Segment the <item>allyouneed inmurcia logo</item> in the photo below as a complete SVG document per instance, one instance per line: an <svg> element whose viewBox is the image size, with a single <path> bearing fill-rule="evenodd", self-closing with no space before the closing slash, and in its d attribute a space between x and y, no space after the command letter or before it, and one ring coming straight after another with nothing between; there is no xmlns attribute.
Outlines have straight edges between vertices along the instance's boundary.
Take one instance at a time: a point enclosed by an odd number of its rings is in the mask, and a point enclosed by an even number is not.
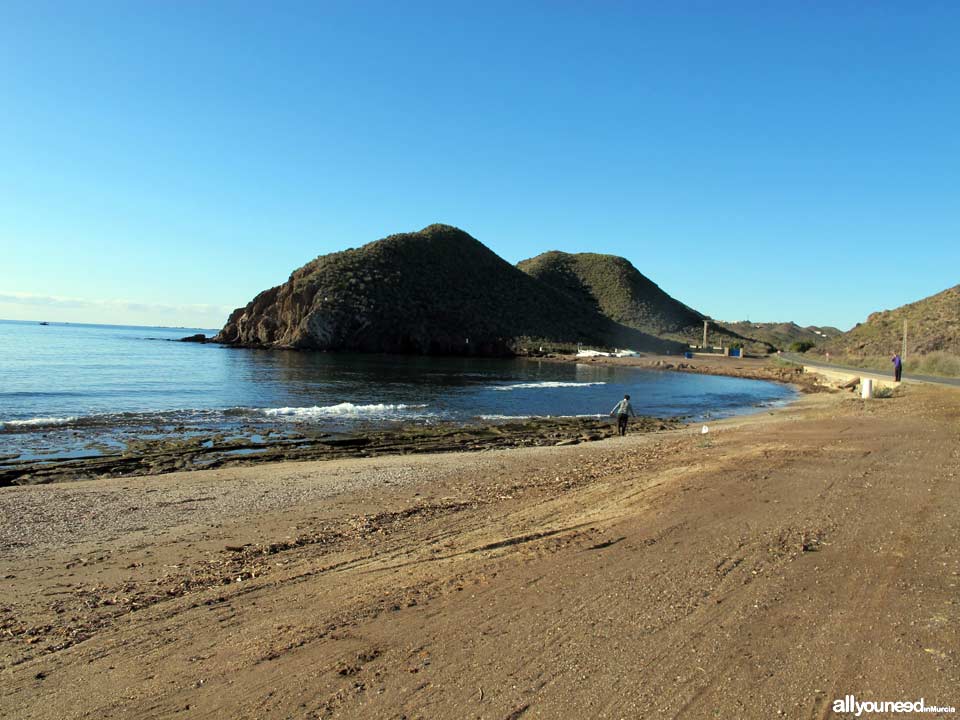
<svg viewBox="0 0 960 720"><path fill-rule="evenodd" d="M865 713L869 714L876 713L955 713L955 707L926 705L923 697L916 701L857 701L854 695L847 695L842 699L834 700L832 709L836 713L852 713L855 717L859 717Z"/></svg>

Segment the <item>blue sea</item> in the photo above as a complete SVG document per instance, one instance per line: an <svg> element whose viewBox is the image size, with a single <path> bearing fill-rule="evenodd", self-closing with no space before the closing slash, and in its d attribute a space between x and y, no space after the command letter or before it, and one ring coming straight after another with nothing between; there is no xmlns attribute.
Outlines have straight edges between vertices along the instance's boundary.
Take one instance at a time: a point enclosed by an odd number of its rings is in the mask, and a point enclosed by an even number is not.
<svg viewBox="0 0 960 720"><path fill-rule="evenodd" d="M795 395L789 387L766 382L590 364L571 364L523 359L481 359L339 354L241 349L176 341L194 333L215 334L213 329L143 327L0 321L0 458L69 457L118 449L131 440L217 432L262 437L293 431L348 433L364 428L416 423L497 421L540 416L605 416L624 394L629 393L639 414L700 419L722 417L788 401Z"/></svg>

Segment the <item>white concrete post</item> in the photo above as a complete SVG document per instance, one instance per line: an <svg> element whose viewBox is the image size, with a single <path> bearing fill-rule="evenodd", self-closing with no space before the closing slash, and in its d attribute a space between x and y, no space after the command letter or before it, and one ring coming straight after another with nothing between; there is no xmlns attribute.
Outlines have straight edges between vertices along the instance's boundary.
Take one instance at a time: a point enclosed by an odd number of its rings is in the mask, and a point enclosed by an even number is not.
<svg viewBox="0 0 960 720"><path fill-rule="evenodd" d="M873 380L870 378L863 378L861 381L861 395L864 400L873 398Z"/></svg>

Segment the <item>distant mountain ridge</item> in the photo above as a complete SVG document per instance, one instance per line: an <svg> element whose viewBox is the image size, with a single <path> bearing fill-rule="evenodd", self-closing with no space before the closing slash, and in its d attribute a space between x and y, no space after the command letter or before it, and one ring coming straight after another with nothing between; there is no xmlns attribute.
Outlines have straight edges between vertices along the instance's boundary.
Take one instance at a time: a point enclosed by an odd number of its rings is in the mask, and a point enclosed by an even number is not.
<svg viewBox="0 0 960 720"><path fill-rule="evenodd" d="M294 271L286 283L259 293L249 304L234 311L214 341L234 345L344 351L433 354L503 355L518 352L541 341L574 345L578 343L660 352L681 350L682 346L617 322L590 305L520 271L457 227L435 224L417 232L392 235L358 248L321 256Z"/></svg>
<svg viewBox="0 0 960 720"><path fill-rule="evenodd" d="M786 350L794 343L812 343L817 346L823 345L833 338L843 334L840 329L827 326L822 327L814 326L802 327L793 322L773 323L760 323L748 321L720 322L720 324L732 332L767 343L780 350Z"/></svg>

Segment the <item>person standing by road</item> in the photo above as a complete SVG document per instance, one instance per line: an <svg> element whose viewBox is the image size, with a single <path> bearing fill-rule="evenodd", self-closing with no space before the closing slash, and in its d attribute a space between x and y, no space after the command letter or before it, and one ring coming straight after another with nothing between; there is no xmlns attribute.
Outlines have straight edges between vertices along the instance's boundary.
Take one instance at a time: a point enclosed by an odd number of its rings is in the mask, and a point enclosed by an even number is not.
<svg viewBox="0 0 960 720"><path fill-rule="evenodd" d="M900 355L897 353L895 353L892 358L892 362L894 367L894 376L896 382L900 382L902 373L902 361Z"/></svg>
<svg viewBox="0 0 960 720"><path fill-rule="evenodd" d="M630 396L628 393L613 409L610 413L611 416L616 416L618 423L618 432L620 436L625 436L630 414L636 418L636 414L633 409L630 402Z"/></svg>

